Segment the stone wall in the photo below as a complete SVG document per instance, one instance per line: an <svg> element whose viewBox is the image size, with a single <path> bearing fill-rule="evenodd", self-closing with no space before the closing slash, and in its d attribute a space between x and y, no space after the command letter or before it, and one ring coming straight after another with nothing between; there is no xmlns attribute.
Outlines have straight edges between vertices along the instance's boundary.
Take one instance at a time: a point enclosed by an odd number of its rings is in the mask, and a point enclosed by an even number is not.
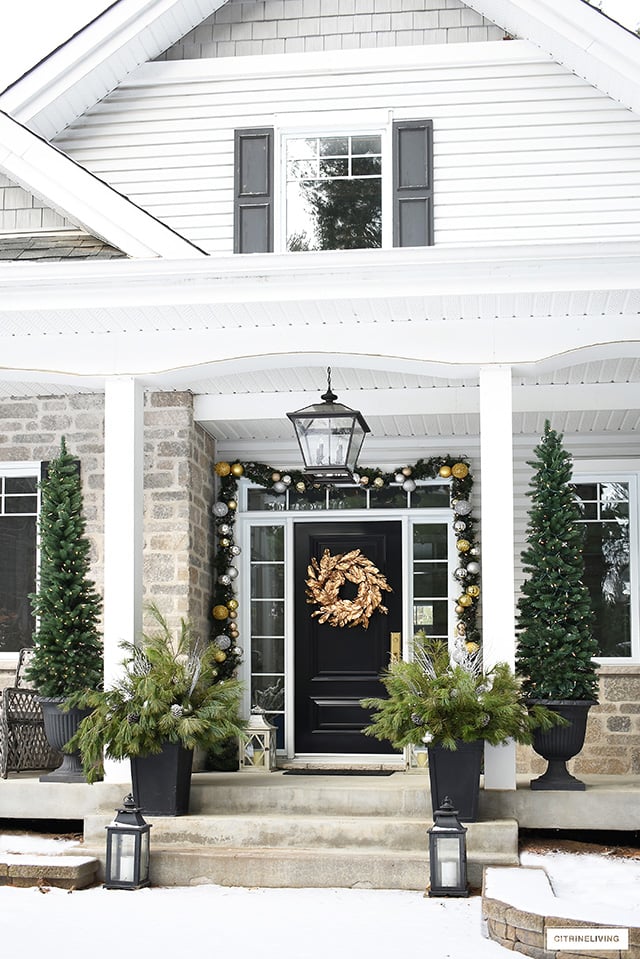
<svg viewBox="0 0 640 959"><path fill-rule="evenodd" d="M159 60L176 60L322 51L427 44L477 42L504 39L505 31L458 0L259 0L231 0L165 52Z"/></svg>
<svg viewBox="0 0 640 959"><path fill-rule="evenodd" d="M579 755L568 763L568 768L573 775L640 775L640 665L600 666L599 705L590 709L585 744ZM518 773L540 775L546 768L546 762L529 747L519 746L518 751Z"/></svg>
<svg viewBox="0 0 640 959"><path fill-rule="evenodd" d="M143 579L144 601L155 601L172 626L177 626L181 617L189 618L201 635L208 636L212 578L213 533L211 510L214 498L213 477L214 443L193 419L193 397L189 392L145 394L144 429L145 476L144 481L144 534ZM0 403L0 462L49 460L58 452L61 435L65 437L69 451L80 460L87 534L91 544L91 574L99 592L104 590L104 395L94 394L3 399ZM6 684L14 674L0 674L0 684Z"/></svg>

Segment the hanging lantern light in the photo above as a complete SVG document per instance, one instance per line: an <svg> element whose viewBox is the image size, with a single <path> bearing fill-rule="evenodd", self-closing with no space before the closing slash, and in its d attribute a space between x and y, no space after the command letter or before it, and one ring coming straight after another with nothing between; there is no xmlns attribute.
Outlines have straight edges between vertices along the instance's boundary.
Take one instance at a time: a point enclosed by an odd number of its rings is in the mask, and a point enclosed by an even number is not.
<svg viewBox="0 0 640 959"><path fill-rule="evenodd" d="M150 835L150 825L146 823L132 795L128 794L123 801L123 808L118 809L115 819L107 827L105 880L104 887L108 889L121 889L134 890L149 885Z"/></svg>
<svg viewBox="0 0 640 959"><path fill-rule="evenodd" d="M321 396L322 401L295 412L286 414L293 424L305 466L304 473L317 483L353 482L357 461L365 436L370 430L360 412L336 402L337 397L331 390L331 367L327 371L328 384L326 393Z"/></svg>

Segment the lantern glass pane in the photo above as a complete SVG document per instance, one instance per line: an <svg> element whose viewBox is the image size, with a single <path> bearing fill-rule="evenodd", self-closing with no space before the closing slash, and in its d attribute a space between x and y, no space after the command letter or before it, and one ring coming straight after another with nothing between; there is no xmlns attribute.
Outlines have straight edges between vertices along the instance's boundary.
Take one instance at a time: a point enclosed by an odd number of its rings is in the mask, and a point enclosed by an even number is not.
<svg viewBox="0 0 640 959"><path fill-rule="evenodd" d="M135 871L135 854L136 838L134 834L126 832L115 832L111 832L111 870L110 881L122 883L132 883L136 882Z"/></svg>
<svg viewBox="0 0 640 959"><path fill-rule="evenodd" d="M150 837L150 832L147 830L142 832L140 838L140 876L139 878L141 883L147 882L149 878L149 873L150 851L149 847Z"/></svg>
<svg viewBox="0 0 640 959"><path fill-rule="evenodd" d="M454 887L460 885L460 845L458 837L449 837L437 836L436 842L437 850L437 884L441 887Z"/></svg>

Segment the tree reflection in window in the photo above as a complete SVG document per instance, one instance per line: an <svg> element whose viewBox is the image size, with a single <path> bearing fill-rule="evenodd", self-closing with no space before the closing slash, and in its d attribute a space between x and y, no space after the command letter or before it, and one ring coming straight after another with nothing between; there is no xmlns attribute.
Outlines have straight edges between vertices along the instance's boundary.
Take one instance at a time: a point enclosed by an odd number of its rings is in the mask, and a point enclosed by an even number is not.
<svg viewBox="0 0 640 959"><path fill-rule="evenodd" d="M629 488L627 482L578 483L575 488L582 509L585 532L584 558L585 562L585 581L590 593L594 618L594 631L599 643L599 655L606 657L628 657L631 653L630 588Z"/></svg>
<svg viewBox="0 0 640 959"><path fill-rule="evenodd" d="M288 251L379 248L382 242L381 159L381 139L379 135L340 136L292 138L287 141L287 247Z"/></svg>

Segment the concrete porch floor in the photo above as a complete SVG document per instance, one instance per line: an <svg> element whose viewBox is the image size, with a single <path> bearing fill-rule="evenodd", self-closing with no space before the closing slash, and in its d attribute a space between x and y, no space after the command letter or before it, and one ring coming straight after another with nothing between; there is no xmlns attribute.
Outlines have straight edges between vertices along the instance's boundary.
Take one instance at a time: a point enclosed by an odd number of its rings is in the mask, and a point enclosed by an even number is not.
<svg viewBox="0 0 640 959"><path fill-rule="evenodd" d="M255 788L269 798L267 804L286 809L290 794L309 791L310 796L322 786L323 792L358 795L373 815L382 795L395 804L390 795L395 794L399 810L422 818L431 819L428 773L423 771L395 772L388 776L286 776L279 770L273 773L239 772L235 773L199 772L193 774L190 814L206 815L226 811L247 811L247 788L252 787L251 808L255 808ZM479 820L516 819L520 828L535 829L640 831L640 776L607 776L585 775L586 791L533 791L529 789L530 776L518 776L516 791L480 790ZM9 773L7 780L0 780L0 820L83 820L90 815L111 814L131 788L130 782L85 784L40 783L38 771Z"/></svg>

